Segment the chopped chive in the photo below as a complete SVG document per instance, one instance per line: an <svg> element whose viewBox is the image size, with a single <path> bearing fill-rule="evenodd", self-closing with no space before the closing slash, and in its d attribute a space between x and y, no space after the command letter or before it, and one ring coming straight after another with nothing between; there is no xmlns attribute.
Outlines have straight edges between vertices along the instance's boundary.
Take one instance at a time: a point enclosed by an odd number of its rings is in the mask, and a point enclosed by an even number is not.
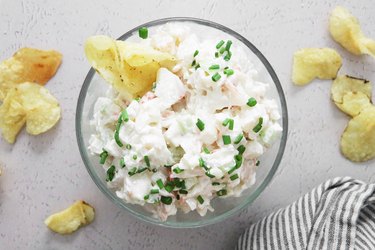
<svg viewBox="0 0 375 250"><path fill-rule="evenodd" d="M257 103L256 99L252 97L248 99L247 105L250 107L252 107L256 105Z"/></svg>
<svg viewBox="0 0 375 250"><path fill-rule="evenodd" d="M178 188L182 188L185 184L185 181L183 180L178 179L180 178L174 178L173 180L174 186Z"/></svg>
<svg viewBox="0 0 375 250"><path fill-rule="evenodd" d="M205 168L203 169L208 170L208 168L205 161L201 158L199 158L199 163L200 167Z"/></svg>
<svg viewBox="0 0 375 250"><path fill-rule="evenodd" d="M181 189L180 191L179 189L179 193L182 194L188 194L188 191L186 190Z"/></svg>
<svg viewBox="0 0 375 250"><path fill-rule="evenodd" d="M227 190L226 189L222 189L218 191L217 194L218 196L222 196L227 195Z"/></svg>
<svg viewBox="0 0 375 250"><path fill-rule="evenodd" d="M241 154L239 154L235 156L235 160L238 161L242 161L243 158Z"/></svg>
<svg viewBox="0 0 375 250"><path fill-rule="evenodd" d="M226 70L230 67L227 66L223 69Z"/></svg>
<svg viewBox="0 0 375 250"><path fill-rule="evenodd" d="M167 185L164 186L164 188L168 193L169 191L169 193L173 191L174 187L174 183L172 182L168 182Z"/></svg>
<svg viewBox="0 0 375 250"><path fill-rule="evenodd" d="M107 181L112 181L115 175L115 171L116 169L114 165L113 165L106 171L107 177Z"/></svg>
<svg viewBox="0 0 375 250"><path fill-rule="evenodd" d="M233 173L237 168L237 165L235 165L235 166L231 168L228 172L229 175Z"/></svg>
<svg viewBox="0 0 375 250"><path fill-rule="evenodd" d="M232 53L229 51L226 52L228 53L224 56L224 60L226 61L229 61L231 59Z"/></svg>
<svg viewBox="0 0 375 250"><path fill-rule="evenodd" d="M137 173L137 168L135 167L133 167L128 173L129 176L132 176Z"/></svg>
<svg viewBox="0 0 375 250"><path fill-rule="evenodd" d="M224 75L225 73L228 77L229 76L234 74L234 71L231 69L224 69Z"/></svg>
<svg viewBox="0 0 375 250"><path fill-rule="evenodd" d="M121 115L120 116L122 121L127 122L129 121L129 117L126 109L124 109L121 113Z"/></svg>
<svg viewBox="0 0 375 250"><path fill-rule="evenodd" d="M126 144L125 148L126 146L126 149L130 150L132 147L130 144Z"/></svg>
<svg viewBox="0 0 375 250"><path fill-rule="evenodd" d="M177 174L178 174L184 171L184 170L178 167L177 167L173 169L173 172Z"/></svg>
<svg viewBox="0 0 375 250"><path fill-rule="evenodd" d="M220 80L221 76L220 74L216 72L212 77L212 79L214 82L218 82L216 81Z"/></svg>
<svg viewBox="0 0 375 250"><path fill-rule="evenodd" d="M160 201L165 204L168 205L170 205L171 204L173 200L172 197L161 196L161 197Z"/></svg>
<svg viewBox="0 0 375 250"><path fill-rule="evenodd" d="M193 68L196 70L199 68L200 68L200 64L199 63Z"/></svg>
<svg viewBox="0 0 375 250"><path fill-rule="evenodd" d="M149 199L149 195L145 195L144 198L144 200L148 200Z"/></svg>
<svg viewBox="0 0 375 250"><path fill-rule="evenodd" d="M205 127L205 125L202 120L201 121L198 117L196 124L196 125L200 131L203 131Z"/></svg>
<svg viewBox="0 0 375 250"><path fill-rule="evenodd" d="M197 198L198 202L201 204L205 203L204 202L204 200L202 196L200 194Z"/></svg>
<svg viewBox="0 0 375 250"><path fill-rule="evenodd" d="M219 182L212 182L213 187L214 186L221 185Z"/></svg>
<svg viewBox="0 0 375 250"><path fill-rule="evenodd" d="M159 189L151 189L150 194L158 194L159 193Z"/></svg>
<svg viewBox="0 0 375 250"><path fill-rule="evenodd" d="M138 169L137 172L137 173L141 173L148 169L149 168L140 168L142 169Z"/></svg>
<svg viewBox="0 0 375 250"><path fill-rule="evenodd" d="M143 39L146 39L148 36L148 29L145 27L143 27L139 29L138 34L139 32L139 37Z"/></svg>
<svg viewBox="0 0 375 250"><path fill-rule="evenodd" d="M222 46L222 44L223 46L225 42L222 40L216 45L216 49L220 49Z"/></svg>
<svg viewBox="0 0 375 250"><path fill-rule="evenodd" d="M234 120L232 119L230 119L229 124L229 130L233 130L234 126Z"/></svg>
<svg viewBox="0 0 375 250"><path fill-rule="evenodd" d="M238 155L236 155L235 158L236 165L235 166L236 169L240 168L243 160L242 156Z"/></svg>
<svg viewBox="0 0 375 250"><path fill-rule="evenodd" d="M104 164L108 156L108 152L104 150L103 151L100 155L100 164Z"/></svg>
<svg viewBox="0 0 375 250"><path fill-rule="evenodd" d="M255 165L258 166L259 166L260 162L258 159Z"/></svg>
<svg viewBox="0 0 375 250"><path fill-rule="evenodd" d="M196 60L193 60L192 64L191 65L193 68L196 64Z"/></svg>
<svg viewBox="0 0 375 250"><path fill-rule="evenodd" d="M204 147L203 150L206 154L210 154L210 152L208 148Z"/></svg>
<svg viewBox="0 0 375 250"><path fill-rule="evenodd" d="M243 134L239 134L234 140L234 144L236 144L240 143L243 138Z"/></svg>
<svg viewBox="0 0 375 250"><path fill-rule="evenodd" d="M218 58L219 57L219 53L217 52L215 52L215 58Z"/></svg>
<svg viewBox="0 0 375 250"><path fill-rule="evenodd" d="M235 175L230 176L230 179L233 181L239 178L238 174L233 174Z"/></svg>
<svg viewBox="0 0 375 250"><path fill-rule="evenodd" d="M204 174L210 178L214 178L216 177L208 172L204 172L206 173Z"/></svg>
<svg viewBox="0 0 375 250"><path fill-rule="evenodd" d="M137 155L133 155L132 159L133 157L133 160L137 160Z"/></svg>
<svg viewBox="0 0 375 250"><path fill-rule="evenodd" d="M222 137L224 145L227 145L231 143L231 139L229 135L222 135Z"/></svg>
<svg viewBox="0 0 375 250"><path fill-rule="evenodd" d="M258 121L258 123L253 129L254 132L257 133L262 129L263 119L261 116Z"/></svg>
<svg viewBox="0 0 375 250"><path fill-rule="evenodd" d="M156 183L160 189L163 189L164 185L162 180L160 179L159 178L156 182Z"/></svg>
<svg viewBox="0 0 375 250"><path fill-rule="evenodd" d="M220 54L223 54L225 51L225 47L222 47L219 51Z"/></svg>
<svg viewBox="0 0 375 250"><path fill-rule="evenodd" d="M222 123L223 126L227 126L229 124L230 120L230 118L226 118Z"/></svg>
<svg viewBox="0 0 375 250"><path fill-rule="evenodd" d="M150 161L148 156L146 154L144 157L145 164L146 162L147 167L150 167Z"/></svg>
<svg viewBox="0 0 375 250"><path fill-rule="evenodd" d="M209 68L209 70L213 70L220 69L220 66L217 64L213 64L215 65L211 65Z"/></svg>
<svg viewBox="0 0 375 250"><path fill-rule="evenodd" d="M226 44L225 49L227 51L229 51L232 44L232 41L230 40L228 40Z"/></svg>
<svg viewBox="0 0 375 250"><path fill-rule="evenodd" d="M237 149L239 153L239 155L241 155L245 152L246 148L244 145L240 145Z"/></svg>
<svg viewBox="0 0 375 250"><path fill-rule="evenodd" d="M119 164L121 168L124 168L126 165L124 159L125 158L121 158Z"/></svg>
<svg viewBox="0 0 375 250"><path fill-rule="evenodd" d="M119 134L119 130L116 130L115 133L114 137L116 142L119 147L122 147L123 145L124 144L120 141Z"/></svg>
<svg viewBox="0 0 375 250"><path fill-rule="evenodd" d="M196 57L199 53L199 51L197 49L194 53L193 57Z"/></svg>
<svg viewBox="0 0 375 250"><path fill-rule="evenodd" d="M137 97L133 100L136 100L138 102L142 99L139 97Z"/></svg>

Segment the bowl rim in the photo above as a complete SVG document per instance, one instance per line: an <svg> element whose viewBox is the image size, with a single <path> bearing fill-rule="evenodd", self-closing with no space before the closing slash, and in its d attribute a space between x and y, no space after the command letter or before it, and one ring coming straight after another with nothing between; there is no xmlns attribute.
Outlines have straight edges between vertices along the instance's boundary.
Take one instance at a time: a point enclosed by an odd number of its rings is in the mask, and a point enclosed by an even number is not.
<svg viewBox="0 0 375 250"><path fill-rule="evenodd" d="M84 104L90 83L96 71L91 67L85 78L78 98L75 121L76 138L78 143L80 155L89 174L99 189L103 192L106 197L118 206L124 209L137 218L143 221L156 225L169 228L196 228L214 224L222 221L230 217L249 206L264 190L268 185L275 174L282 159L286 146L288 130L288 114L285 96L280 82L274 70L271 65L265 57L253 44L240 34L225 26L208 20L190 17L169 17L167 18L157 19L137 26L120 36L117 40L124 40L131 36L142 27L151 27L164 24L170 22L191 22L220 30L234 37L240 41L254 53L262 63L266 69L276 87L279 97L281 105L283 130L278 152L271 168L263 181L254 191L251 195L247 197L241 204L226 212L210 219L194 222L168 222L168 220L164 222L157 220L139 213L124 205L115 194L108 192L108 189L92 169L88 153L85 147L82 134L81 125Z"/></svg>

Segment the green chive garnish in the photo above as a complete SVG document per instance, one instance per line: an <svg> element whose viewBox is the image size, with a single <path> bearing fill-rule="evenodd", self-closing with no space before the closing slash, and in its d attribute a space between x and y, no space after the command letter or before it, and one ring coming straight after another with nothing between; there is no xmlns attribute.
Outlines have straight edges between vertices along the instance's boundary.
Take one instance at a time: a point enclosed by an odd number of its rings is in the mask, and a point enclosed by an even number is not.
<svg viewBox="0 0 375 250"><path fill-rule="evenodd" d="M137 155L133 155L132 159L133 157L133 160L135 160L137 159Z"/></svg>
<svg viewBox="0 0 375 250"><path fill-rule="evenodd" d="M162 180L160 179L159 178L156 182L156 183L160 189L163 189L164 185Z"/></svg>
<svg viewBox="0 0 375 250"><path fill-rule="evenodd" d="M227 145L231 143L231 139L229 135L223 135L222 137L224 145Z"/></svg>
<svg viewBox="0 0 375 250"><path fill-rule="evenodd" d="M212 182L213 187L214 186L221 185L219 182Z"/></svg>
<svg viewBox="0 0 375 250"><path fill-rule="evenodd" d="M137 97L133 100L136 100L138 102L142 99L139 97Z"/></svg>
<svg viewBox="0 0 375 250"><path fill-rule="evenodd" d="M130 144L126 144L125 148L126 146L126 149L130 150L132 147Z"/></svg>
<svg viewBox="0 0 375 250"><path fill-rule="evenodd" d="M177 174L178 174L184 171L185 170L178 168L180 167L177 167L173 169L173 172Z"/></svg>
<svg viewBox="0 0 375 250"><path fill-rule="evenodd" d="M180 191L179 189L179 193L182 194L188 194L188 191L186 190L181 189Z"/></svg>
<svg viewBox="0 0 375 250"><path fill-rule="evenodd" d="M258 159L255 165L258 166L259 166L260 162Z"/></svg>
<svg viewBox="0 0 375 250"><path fill-rule="evenodd" d="M150 167L150 161L148 156L146 154L144 157L145 164L146 162L147 167Z"/></svg>
<svg viewBox="0 0 375 250"><path fill-rule="evenodd" d="M216 45L216 49L220 49L222 45L224 45L225 42L222 40Z"/></svg>
<svg viewBox="0 0 375 250"><path fill-rule="evenodd" d="M199 158L199 166L205 169L206 170L208 170L208 168L205 161L201 158Z"/></svg>
<svg viewBox="0 0 375 250"><path fill-rule="evenodd" d="M208 176L210 178L214 178L216 177L208 172L205 172L206 176Z"/></svg>
<svg viewBox="0 0 375 250"><path fill-rule="evenodd" d="M149 199L149 195L145 195L144 198L144 200L148 200Z"/></svg>
<svg viewBox="0 0 375 250"><path fill-rule="evenodd" d="M205 127L205 125L202 120L201 121L198 117L196 125L200 131L203 131Z"/></svg>
<svg viewBox="0 0 375 250"><path fill-rule="evenodd" d="M194 69L197 70L199 67L200 69L200 64L197 64Z"/></svg>
<svg viewBox="0 0 375 250"><path fill-rule="evenodd" d="M121 168L124 168L126 165L124 159L125 158L121 158L119 164Z"/></svg>
<svg viewBox="0 0 375 250"><path fill-rule="evenodd" d="M209 70L215 70L220 69L220 66L217 64L213 64L215 65L211 65L209 68Z"/></svg>
<svg viewBox="0 0 375 250"><path fill-rule="evenodd" d="M218 82L216 81L220 80L221 76L220 74L216 72L212 77L212 79L214 82Z"/></svg>
<svg viewBox="0 0 375 250"><path fill-rule="evenodd" d="M148 36L148 29L145 27L143 27L139 29L138 34L139 32L139 37L143 38L141 39L146 39Z"/></svg>
<svg viewBox="0 0 375 250"><path fill-rule="evenodd" d="M254 132L257 133L262 129L263 118L261 116L258 121L258 123L253 129Z"/></svg>
<svg viewBox="0 0 375 250"><path fill-rule="evenodd" d="M120 141L119 134L119 130L116 130L115 133L114 137L116 142L119 147L122 147L123 145L124 144Z"/></svg>
<svg viewBox="0 0 375 250"><path fill-rule="evenodd" d="M132 176L137 173L137 169L138 168L134 167L128 172L129 176Z"/></svg>
<svg viewBox="0 0 375 250"><path fill-rule="evenodd" d="M229 51L232 44L232 41L230 40L228 40L225 47L225 50Z"/></svg>
<svg viewBox="0 0 375 250"><path fill-rule="evenodd" d="M161 196L161 197L160 201L165 204L168 205L170 205L171 204L173 200L172 197Z"/></svg>
<svg viewBox="0 0 375 250"><path fill-rule="evenodd" d="M223 54L225 51L225 47L222 47L219 51L220 54Z"/></svg>
<svg viewBox="0 0 375 250"><path fill-rule="evenodd" d="M218 58L219 57L219 53L217 52L215 52L215 57Z"/></svg>
<svg viewBox="0 0 375 250"><path fill-rule="evenodd" d="M245 152L246 148L244 145L240 145L237 149L240 155L241 155Z"/></svg>
<svg viewBox="0 0 375 250"><path fill-rule="evenodd" d="M150 194L158 194L159 193L159 189L151 189Z"/></svg>
<svg viewBox="0 0 375 250"><path fill-rule="evenodd" d="M234 140L234 144L236 144L240 143L243 138L243 134L239 134Z"/></svg>
<svg viewBox="0 0 375 250"><path fill-rule="evenodd" d="M174 188L174 183L172 182L167 182L167 183L164 187L164 189L168 192L172 192Z"/></svg>
<svg viewBox="0 0 375 250"><path fill-rule="evenodd" d="M228 77L229 76L234 74L234 71L231 69L224 69L224 75L225 73Z"/></svg>
<svg viewBox="0 0 375 250"><path fill-rule="evenodd" d="M127 122L129 121L129 117L126 109L124 109L121 113L120 118L121 116L122 121Z"/></svg>
<svg viewBox="0 0 375 250"><path fill-rule="evenodd" d="M217 193L218 196L222 196L227 195L227 190L223 189L221 191L220 189Z"/></svg>
<svg viewBox="0 0 375 250"><path fill-rule="evenodd" d="M114 165L113 165L106 171L107 177L107 181L112 181L115 175L115 171L116 169Z"/></svg>
<svg viewBox="0 0 375 250"><path fill-rule="evenodd" d="M233 181L239 178L238 174L233 174L235 175L230 176L230 179Z"/></svg>
<svg viewBox="0 0 375 250"><path fill-rule="evenodd" d="M235 165L235 166L231 168L228 172L229 175L233 173L237 168L237 165Z"/></svg>
<svg viewBox="0 0 375 250"><path fill-rule="evenodd" d="M226 61L229 61L231 59L232 53L229 51L226 52L228 53L224 56L224 60Z"/></svg>
<svg viewBox="0 0 375 250"><path fill-rule="evenodd" d="M234 126L234 120L232 119L230 119L229 124L229 130L233 130Z"/></svg>
<svg viewBox="0 0 375 250"><path fill-rule="evenodd" d="M191 65L193 68L196 64L196 60L193 60L192 64Z"/></svg>
<svg viewBox="0 0 375 250"><path fill-rule="evenodd" d="M229 124L230 120L230 118L226 118L222 123L223 126L227 126Z"/></svg>
<svg viewBox="0 0 375 250"><path fill-rule="evenodd" d="M100 155L100 164L104 164L108 156L108 152L104 150L103 151Z"/></svg>
<svg viewBox="0 0 375 250"><path fill-rule="evenodd" d="M201 204L205 203L204 202L204 200L202 196L200 194L197 198L198 202Z"/></svg>
<svg viewBox="0 0 375 250"><path fill-rule="evenodd" d="M193 57L196 57L199 53L199 51L197 49L194 53Z"/></svg>
<svg viewBox="0 0 375 250"><path fill-rule="evenodd" d="M206 154L210 154L210 152L208 148L204 147L203 150Z"/></svg>
<svg viewBox="0 0 375 250"><path fill-rule="evenodd" d="M248 99L247 105L250 107L252 107L256 105L257 103L256 99L252 97Z"/></svg>
<svg viewBox="0 0 375 250"><path fill-rule="evenodd" d="M142 169L138 169L137 172L137 173L141 173L148 169L149 168L140 168Z"/></svg>

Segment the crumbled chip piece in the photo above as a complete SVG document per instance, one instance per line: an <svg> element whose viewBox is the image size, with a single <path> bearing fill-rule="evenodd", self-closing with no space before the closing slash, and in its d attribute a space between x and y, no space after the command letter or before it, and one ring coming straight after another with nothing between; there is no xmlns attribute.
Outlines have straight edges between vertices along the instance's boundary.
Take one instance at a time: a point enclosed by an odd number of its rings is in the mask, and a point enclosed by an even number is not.
<svg viewBox="0 0 375 250"><path fill-rule="evenodd" d="M62 56L59 52L52 50L41 50L30 48L23 48L18 51L10 58L0 63L0 100L4 100L8 91L19 83L28 82L33 82L44 85L56 72L61 63Z"/></svg>
<svg viewBox="0 0 375 250"><path fill-rule="evenodd" d="M349 11L342 7L338 6L332 11L330 18L329 29L333 39L341 45L346 49L352 53L356 55L367 54L371 55L375 57L375 41L366 37L363 33L360 27L358 19L352 15Z"/></svg>
<svg viewBox="0 0 375 250"><path fill-rule="evenodd" d="M61 113L61 109L57 100L50 93L46 88L35 83L27 82L26 83L18 84L15 88L10 89L3 103L0 107L0 127L4 139L10 143L14 143L17 135L26 122L26 129L28 133L35 135L46 132L50 129L59 121Z"/></svg>
<svg viewBox="0 0 375 250"><path fill-rule="evenodd" d="M45 220L45 224L53 231L60 234L69 234L77 230L80 226L89 224L93 221L95 214L94 210L89 204L81 200L76 202L72 205L66 209L60 212L51 215Z"/></svg>
<svg viewBox="0 0 375 250"><path fill-rule="evenodd" d="M155 50L150 47L138 45L130 42L120 41L116 41L106 36L94 36L87 39L85 46L85 53L88 60L95 70L121 94L125 98L129 100L141 96L152 88L152 84L155 82L158 69L162 67L171 68L175 63L175 59L172 55Z"/></svg>
<svg viewBox="0 0 375 250"><path fill-rule="evenodd" d="M304 85L316 78L325 79L334 79L337 75L337 73L340 68L342 64L342 60L340 55L334 50L329 48L307 48L298 50L294 54L293 62L293 66L292 81L297 85Z"/></svg>
<svg viewBox="0 0 375 250"><path fill-rule="evenodd" d="M372 87L370 82L364 79L357 78L350 76L345 75L341 75L336 78L333 82L331 89L331 97L334 102L340 110L352 116L357 115L362 109L371 104Z"/></svg>
<svg viewBox="0 0 375 250"><path fill-rule="evenodd" d="M375 106L371 105L360 112L360 114L351 119L348 124L341 138L341 150L344 156L350 160L356 162L361 162L369 160L375 157Z"/></svg>

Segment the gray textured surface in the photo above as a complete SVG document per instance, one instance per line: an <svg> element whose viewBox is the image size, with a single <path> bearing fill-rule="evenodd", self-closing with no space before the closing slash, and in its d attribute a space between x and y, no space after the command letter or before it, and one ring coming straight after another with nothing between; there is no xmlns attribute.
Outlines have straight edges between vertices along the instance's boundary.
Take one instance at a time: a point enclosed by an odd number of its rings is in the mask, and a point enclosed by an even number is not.
<svg viewBox="0 0 375 250"><path fill-rule="evenodd" d="M281 4L277 1L204 1L126 1L122 0L98 1L20 1L0 0L0 60L5 59L22 46L57 49L64 54L63 63L56 76L46 86L60 100L64 115L57 127L47 133L37 137L31 137L22 132L14 146L0 140L0 160L3 167L3 174L0 178L0 249L220 249L232 249L240 232L248 225L278 208L283 207L327 178L347 175L367 181L375 181L375 161L364 164L353 164L342 157L339 151L338 140L347 122L348 118L334 107L329 99L330 81L317 81L304 88L293 87L290 81L292 53L298 48L331 46L344 57L344 64L340 72L367 78L375 82L375 59L366 56L360 57L352 56L331 40L327 30L328 14L338 3L347 7L361 20L364 32L375 39L375 5L373 1L285 1ZM83 165L77 148L74 130L74 122L76 103L79 91L89 66L84 58L82 45L86 37L95 34L108 34L117 38L130 28L150 20L171 16L193 16L215 21L234 29L246 37L262 51L272 64L282 83L288 101L290 130L285 156L273 181L260 197L247 209L222 223L198 229L178 230L161 228L139 221L109 202L93 183ZM82 198L93 204L97 212L96 222L70 236L62 236L51 233L42 222L50 213L65 207L73 201Z"/></svg>

